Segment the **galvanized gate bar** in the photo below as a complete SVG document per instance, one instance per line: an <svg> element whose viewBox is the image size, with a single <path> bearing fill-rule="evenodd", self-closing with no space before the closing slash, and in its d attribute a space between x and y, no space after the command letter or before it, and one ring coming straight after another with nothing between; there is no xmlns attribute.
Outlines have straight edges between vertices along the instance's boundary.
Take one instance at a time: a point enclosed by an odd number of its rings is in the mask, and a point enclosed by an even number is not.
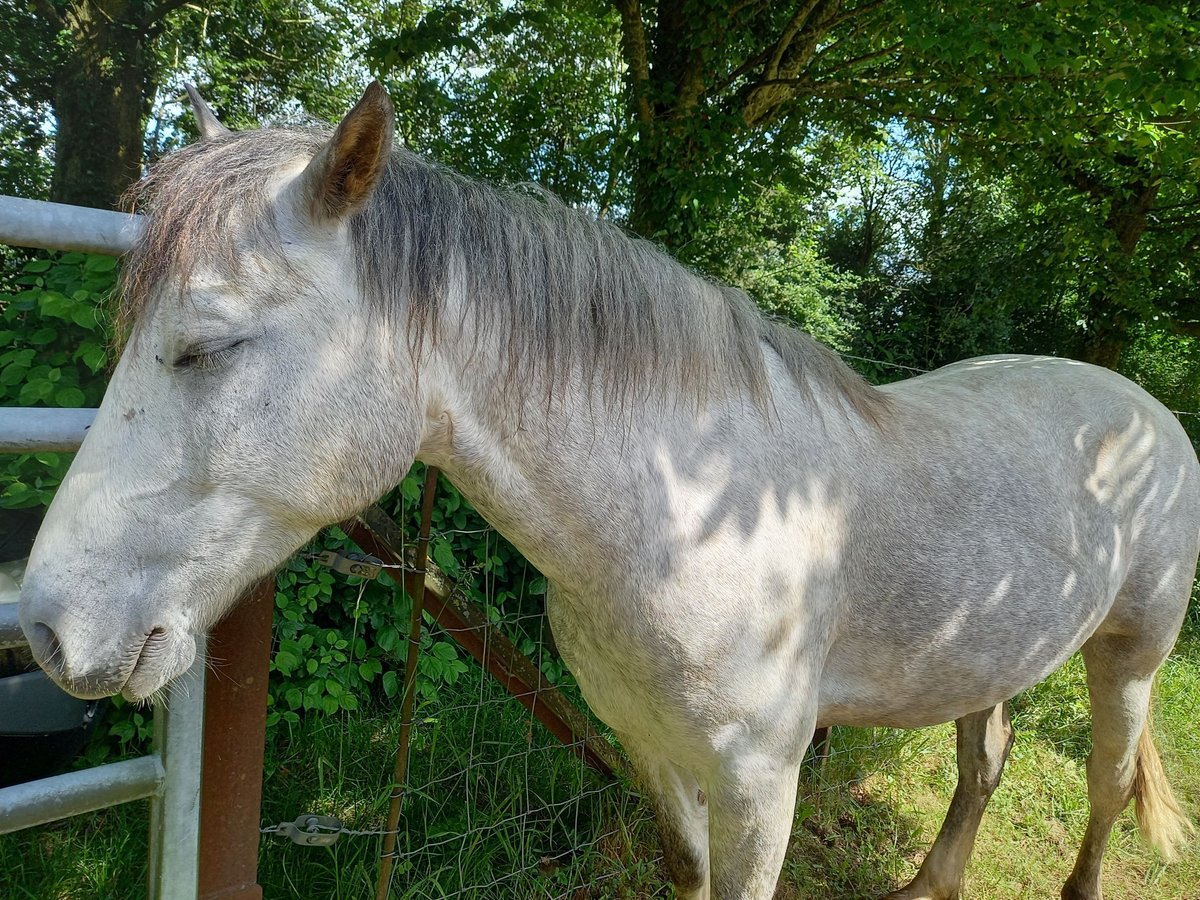
<svg viewBox="0 0 1200 900"><path fill-rule="evenodd" d="M215 662L208 675L203 779L201 783L199 900L262 900L262 891L257 882L266 728L266 708L275 590L274 577L262 580L215 628L209 640L209 657Z"/></svg>
<svg viewBox="0 0 1200 900"><path fill-rule="evenodd" d="M0 195L0 242L17 246L84 252L109 255L120 255L129 249L140 234L143 224L140 216Z"/></svg>
<svg viewBox="0 0 1200 900"><path fill-rule="evenodd" d="M73 452L77 450L98 411L90 408L69 409L22 408L0 407L0 453L63 452Z"/></svg>
<svg viewBox="0 0 1200 900"><path fill-rule="evenodd" d="M197 656L193 666L169 687L167 702L157 702L154 707L155 749L162 761L165 777L161 794L152 799L150 814L150 855L148 872L150 896L156 900L196 900L198 887L200 788L203 757L206 655L205 640L197 637Z"/></svg>
<svg viewBox="0 0 1200 900"><path fill-rule="evenodd" d="M0 834L21 830L100 809L156 795L162 788L165 776L159 757L152 755L32 781L0 789Z"/></svg>
<svg viewBox="0 0 1200 900"><path fill-rule="evenodd" d="M27 643L19 623L19 615L17 605L9 603L0 603L0 650L23 646Z"/></svg>
<svg viewBox="0 0 1200 900"><path fill-rule="evenodd" d="M442 628L472 656L564 744L591 766L609 778L620 768L619 756L612 746L594 731L589 720L543 676L540 670L521 653L503 633L488 621L486 613L461 592L453 589L448 579L432 563L426 563L425 607ZM363 550L392 564L411 565L399 548L403 545L402 531L395 522L377 507L371 507L340 526ZM405 585L410 592L417 590L414 573L406 572Z"/></svg>

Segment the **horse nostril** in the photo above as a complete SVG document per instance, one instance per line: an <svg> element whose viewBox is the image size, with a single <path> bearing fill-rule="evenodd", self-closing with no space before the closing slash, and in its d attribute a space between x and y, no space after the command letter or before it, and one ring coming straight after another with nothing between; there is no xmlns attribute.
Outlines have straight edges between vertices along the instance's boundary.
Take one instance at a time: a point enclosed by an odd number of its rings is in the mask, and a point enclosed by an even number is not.
<svg viewBox="0 0 1200 900"><path fill-rule="evenodd" d="M34 658L44 669L62 672L65 668L65 662L59 640L53 629L48 625L42 622L35 622L26 634Z"/></svg>

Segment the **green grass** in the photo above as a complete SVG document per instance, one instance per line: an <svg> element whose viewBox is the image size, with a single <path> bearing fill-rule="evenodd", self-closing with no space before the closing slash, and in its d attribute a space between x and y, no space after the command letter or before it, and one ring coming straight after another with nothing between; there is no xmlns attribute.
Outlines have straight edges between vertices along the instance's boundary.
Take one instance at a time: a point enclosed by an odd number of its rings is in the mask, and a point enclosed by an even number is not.
<svg viewBox="0 0 1200 900"><path fill-rule="evenodd" d="M646 828L647 817L620 784L606 782L558 745L517 703L507 700L494 682L481 682L473 673L446 708L429 707L414 732L411 768L401 824L393 896L397 898L440 898L465 889L467 896L568 896L600 875L616 878L628 828ZM381 713L302 726L295 735L277 741L265 790L264 818L269 821L292 820L301 812L330 813L357 830L377 829L386 821L391 761L399 726L395 714ZM262 856L262 882L299 895L336 898L362 897L375 884L380 837L343 837L332 849L313 851L273 837Z"/></svg>
<svg viewBox="0 0 1200 900"><path fill-rule="evenodd" d="M608 785L561 748L494 684L472 674L424 712L415 734L411 788L406 802L393 898L496 897L633 898L674 896L662 877L652 820L628 784ZM945 726L916 732L838 729L831 758L822 773L808 771L802 781L795 831L779 895L790 898L878 897L913 875L946 810L955 778L953 728ZM1078 659L1015 703L1016 746L984 822L964 893L965 898L1054 898L1072 863L1087 815L1084 761L1089 746L1087 703ZM385 822L391 759L398 726L395 711L376 709L307 721L277 734L268 751L263 820L274 823L308 812L337 815L348 827L370 831ZM134 804L0 839L0 896L7 900L120 900L144 896L146 804ZM372 895L380 837L343 837L331 848L303 848L269 835L262 840L260 877L267 898L360 898ZM1200 804L1200 629L1191 628L1160 676L1156 721L1160 750L1178 796L1194 813ZM1107 900L1193 900L1200 895L1200 847L1172 866L1164 866L1140 843L1130 811L1117 827L1104 869Z"/></svg>

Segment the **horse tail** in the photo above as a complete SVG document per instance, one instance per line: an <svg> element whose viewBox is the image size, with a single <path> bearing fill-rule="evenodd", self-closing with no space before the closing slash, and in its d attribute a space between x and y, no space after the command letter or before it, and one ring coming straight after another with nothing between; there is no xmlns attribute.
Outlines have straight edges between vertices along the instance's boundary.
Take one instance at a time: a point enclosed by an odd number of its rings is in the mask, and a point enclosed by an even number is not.
<svg viewBox="0 0 1200 900"><path fill-rule="evenodd" d="M1136 817L1143 838L1169 862L1177 858L1178 852L1195 830L1173 793L1162 766L1161 760L1153 740L1151 719L1148 715L1137 746L1134 788Z"/></svg>

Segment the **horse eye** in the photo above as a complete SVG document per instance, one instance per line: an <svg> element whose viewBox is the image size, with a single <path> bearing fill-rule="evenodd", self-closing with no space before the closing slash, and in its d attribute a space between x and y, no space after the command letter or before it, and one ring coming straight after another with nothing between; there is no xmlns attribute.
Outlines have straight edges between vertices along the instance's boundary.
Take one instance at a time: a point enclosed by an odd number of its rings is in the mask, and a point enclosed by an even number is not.
<svg viewBox="0 0 1200 900"><path fill-rule="evenodd" d="M177 369L191 369L210 370L218 367L232 357L236 351L246 341L238 340L230 344L215 347L199 345L188 348L175 359L173 365Z"/></svg>

